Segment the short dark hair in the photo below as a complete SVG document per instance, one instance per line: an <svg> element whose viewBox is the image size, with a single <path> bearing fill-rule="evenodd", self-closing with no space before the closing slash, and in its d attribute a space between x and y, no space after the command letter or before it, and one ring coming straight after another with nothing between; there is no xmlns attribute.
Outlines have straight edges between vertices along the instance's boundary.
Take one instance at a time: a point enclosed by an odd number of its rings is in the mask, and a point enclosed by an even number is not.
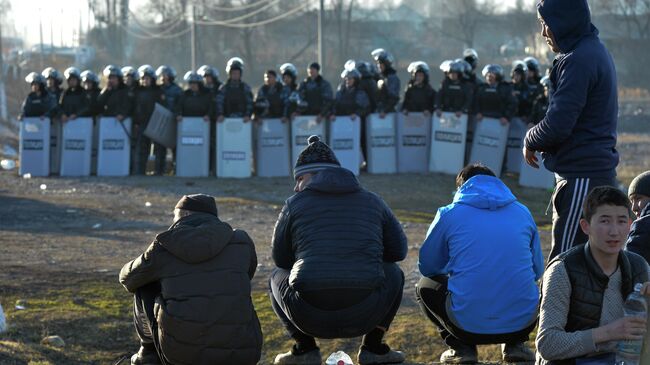
<svg viewBox="0 0 650 365"><path fill-rule="evenodd" d="M627 196L620 189L610 186L601 186L593 189L588 195L583 205L583 216L585 220L590 221L593 216L595 215L597 208L605 205L625 207L628 213L628 216L631 216L631 204Z"/></svg>
<svg viewBox="0 0 650 365"><path fill-rule="evenodd" d="M265 73L269 75L271 75L277 78L277 74L275 70L270 69L265 72Z"/></svg>
<svg viewBox="0 0 650 365"><path fill-rule="evenodd" d="M456 186L457 188L461 186L471 178L478 175L484 175L496 177L495 173L491 169L484 165L480 163L473 163L464 167L458 174L456 178Z"/></svg>

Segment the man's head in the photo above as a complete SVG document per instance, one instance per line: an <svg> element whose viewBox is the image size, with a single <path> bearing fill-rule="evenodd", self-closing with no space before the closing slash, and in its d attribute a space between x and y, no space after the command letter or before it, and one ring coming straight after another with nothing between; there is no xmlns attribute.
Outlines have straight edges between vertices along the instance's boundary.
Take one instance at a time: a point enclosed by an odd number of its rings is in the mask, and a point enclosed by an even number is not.
<svg viewBox="0 0 650 365"><path fill-rule="evenodd" d="M192 213L207 213L218 217L218 212L214 197L204 194L194 194L192 195L185 195L179 200L174 209L175 221L183 217Z"/></svg>
<svg viewBox="0 0 650 365"><path fill-rule="evenodd" d="M537 17L539 22L541 26L541 35L553 53L557 53L561 52L560 51L559 46L556 41L553 33L548 25L542 18L538 11Z"/></svg>
<svg viewBox="0 0 650 365"><path fill-rule="evenodd" d="M277 73L273 70L267 70L264 75L264 84L270 86L274 86L277 80Z"/></svg>
<svg viewBox="0 0 650 365"><path fill-rule="evenodd" d="M583 208L583 217L580 221L580 225L584 233L588 235L590 244L592 251L605 256L617 255L624 247L631 225L630 212L631 206L630 202L623 192L613 187L607 186L595 187L589 194L586 199Z"/></svg>
<svg viewBox="0 0 650 365"><path fill-rule="evenodd" d="M316 62L314 62L310 64L307 70L308 72L309 77L312 79L316 79L319 75L320 70L321 66Z"/></svg>
<svg viewBox="0 0 650 365"><path fill-rule="evenodd" d="M638 219L640 217L643 210L650 202L650 171L646 171L635 178L630 185L628 192L628 196L631 201L632 205L632 210Z"/></svg>
<svg viewBox="0 0 650 365"><path fill-rule="evenodd" d="M308 141L308 145L300 154L296 162L294 169L294 176L296 183L294 191L299 192L303 190L315 173L328 168L336 168L340 167L340 163L333 152L328 145L321 141L318 136L314 135L309 137Z"/></svg>
<svg viewBox="0 0 650 365"><path fill-rule="evenodd" d="M474 163L464 167L458 174L456 178L456 187L459 188L466 182L473 177L479 175L484 175L496 177L493 171L486 166L480 163Z"/></svg>
<svg viewBox="0 0 650 365"><path fill-rule="evenodd" d="M562 0L540 0L537 6L537 14L542 28L541 33L549 46L554 53L566 53L574 49L578 42L586 36L597 34L597 31L591 22L591 16L589 6L586 0L574 0L570 1Z"/></svg>

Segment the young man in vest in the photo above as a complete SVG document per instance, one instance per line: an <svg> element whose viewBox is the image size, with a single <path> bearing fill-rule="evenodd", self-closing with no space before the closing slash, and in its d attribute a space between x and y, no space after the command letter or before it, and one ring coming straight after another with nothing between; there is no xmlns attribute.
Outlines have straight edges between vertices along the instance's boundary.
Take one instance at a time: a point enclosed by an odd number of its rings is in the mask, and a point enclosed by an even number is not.
<svg viewBox="0 0 650 365"><path fill-rule="evenodd" d="M540 315L540 324L536 339L538 364L572 364L586 358L595 363L614 363L617 342L623 340L638 340L643 338L646 326L646 319L641 317L624 317L623 303L637 283L645 283L641 293L648 295L648 264L639 255L623 250L631 223L631 205L625 194L615 188L606 186L594 188L585 201L580 226L589 239L587 243L572 248L550 262L544 275Z"/></svg>

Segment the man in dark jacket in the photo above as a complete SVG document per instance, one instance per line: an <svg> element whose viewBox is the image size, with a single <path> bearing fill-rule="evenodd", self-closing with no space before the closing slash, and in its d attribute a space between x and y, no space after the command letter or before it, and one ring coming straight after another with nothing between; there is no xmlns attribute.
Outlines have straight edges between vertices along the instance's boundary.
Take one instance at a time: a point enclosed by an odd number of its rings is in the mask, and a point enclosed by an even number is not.
<svg viewBox="0 0 650 365"><path fill-rule="evenodd" d="M474 101L475 105L473 109L476 113L476 119L479 123L485 117L499 119L502 125L507 125L517 112L517 100L513 93L513 89L512 84L505 81L502 67L494 64L487 64L482 72L486 82L478 86Z"/></svg>
<svg viewBox="0 0 650 365"><path fill-rule="evenodd" d="M31 91L23 102L18 119L21 120L26 117L39 117L43 119L47 117L53 117L56 112L56 101L52 95L46 91L45 77L37 73L32 72L25 78L26 82L30 83Z"/></svg>
<svg viewBox="0 0 650 365"><path fill-rule="evenodd" d="M87 115L92 106L89 102L85 92L81 85L81 76L79 70L73 67L71 67L65 70L64 75L68 85L68 88L62 93L60 101L60 114L62 122L75 119L79 116Z"/></svg>
<svg viewBox="0 0 650 365"><path fill-rule="evenodd" d="M101 92L97 99L97 101L99 112L102 116L115 117L120 122L126 118L130 117L132 108L132 99L129 97L127 88L123 81L123 75L120 69L113 65L109 65L103 70L103 74L108 80L106 87Z"/></svg>
<svg viewBox="0 0 650 365"><path fill-rule="evenodd" d="M628 190L628 196L632 203L632 209L636 216L636 220L632 224L630 232L627 241L627 249L644 257L650 263L650 171L646 171L635 178L632 182Z"/></svg>
<svg viewBox="0 0 650 365"><path fill-rule="evenodd" d="M154 171L156 175L163 175L165 171L166 153L166 148L144 135L145 130L157 103L161 105L164 101L164 95L162 90L155 82L155 70L149 65L143 65L138 70L138 77L140 84L135 93L134 126L135 150L133 161L134 174L143 175L146 173L146 165L152 143L154 148L155 163L155 167Z"/></svg>
<svg viewBox="0 0 650 365"><path fill-rule="evenodd" d="M203 78L193 71L188 71L184 77L184 81L187 83L188 87L176 101L176 105L174 110L177 122L182 122L183 117L202 117L205 122L209 122L213 119L215 104L213 103L213 99L210 93L203 85Z"/></svg>
<svg viewBox="0 0 650 365"><path fill-rule="evenodd" d="M285 116L285 100L283 97L283 84L277 81L277 73L273 70L267 70L264 75L264 84L258 90L255 100L255 117L256 121L261 122L265 118L281 118Z"/></svg>
<svg viewBox="0 0 650 365"><path fill-rule="evenodd" d="M400 98L400 81L397 75L396 71L393 67L393 56L385 50L380 48L373 51L371 54L380 71L380 78L377 83L378 87L377 112L380 114L380 118L384 118L387 113L395 112Z"/></svg>
<svg viewBox="0 0 650 365"><path fill-rule="evenodd" d="M592 189L585 201L580 227L589 238L586 244L577 246L559 255L549 263L543 277L539 330L536 339L538 365L599 364L614 364L619 341L642 340L646 327L646 317L624 315L623 305L625 298L639 287L641 294L648 295L648 264L643 258L634 253L623 250L630 227L630 203L624 193L613 187L603 186Z"/></svg>
<svg viewBox="0 0 650 365"><path fill-rule="evenodd" d="M299 85L298 90L301 100L306 105L300 107L298 113L304 115L315 115L318 122L330 113L330 111L333 101L333 91L330 83L323 78L320 74L321 67L318 63L314 62L307 68L308 76Z"/></svg>
<svg viewBox="0 0 650 365"><path fill-rule="evenodd" d="M598 37L598 31L591 21L589 6L586 0L571 1L545 0L538 4L538 16L542 26L542 35L553 52L557 53L550 73L551 87L550 104L544 119L527 132L523 151L526 162L533 167L539 167L534 151L541 151L544 164L548 170L556 174L557 183L553 197L553 233L550 259L576 245L587 242L587 236L579 230L580 209L585 197L596 186L615 185L616 167L620 159L616 149L617 103L617 85L615 67L611 56Z"/></svg>
<svg viewBox="0 0 650 365"><path fill-rule="evenodd" d="M443 112L454 112L458 118L464 113L466 114L470 113L470 109L473 104L474 85L462 79L465 75L464 65L460 62L452 61L448 63L448 68L440 66L445 69L445 77L441 84L441 88L436 95L436 107L439 118Z"/></svg>
<svg viewBox="0 0 650 365"><path fill-rule="evenodd" d="M212 196L197 194L183 197L176 205L174 223L168 230L157 235L153 242L142 255L125 265L120 272L119 282L130 292L134 294L134 323L141 342L140 350L131 359L132 365L155 364L232 364L255 365L261 357L262 337L260 325L252 303L250 281L255 273L257 262L254 244L245 231L237 230L219 220L216 204Z"/></svg>
<svg viewBox="0 0 650 365"><path fill-rule="evenodd" d="M249 85L245 83L242 79L244 64L243 60L237 57L233 57L227 62L226 71L229 77L225 84L221 86L217 95L217 105L216 110L217 118L217 122L221 122L226 118L243 118L244 123L250 121L253 113L253 96L252 91Z"/></svg>
<svg viewBox="0 0 650 365"><path fill-rule="evenodd" d="M404 354L391 350L382 340L400 305L404 280L403 273L396 263L404 259L407 252L407 241L399 222L383 200L373 193L362 188L353 173L343 168L329 147L316 136L310 136L308 145L299 156L294 169L296 194L287 200L276 223L272 244L272 256L276 266L270 277L270 295L274 310L295 342L291 351L276 357L274 364L291 364L320 365L322 358L314 338L349 338L363 335L363 342L358 355L358 364L383 364L404 362Z"/></svg>

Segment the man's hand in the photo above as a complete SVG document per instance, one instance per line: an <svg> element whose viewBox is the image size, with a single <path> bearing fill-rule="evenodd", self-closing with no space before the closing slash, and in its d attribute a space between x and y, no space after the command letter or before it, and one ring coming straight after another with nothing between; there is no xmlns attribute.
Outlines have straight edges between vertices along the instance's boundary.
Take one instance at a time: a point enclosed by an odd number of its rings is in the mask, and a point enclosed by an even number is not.
<svg viewBox="0 0 650 365"><path fill-rule="evenodd" d="M455 114L456 117L459 118L462 116L462 112L461 111L457 111Z"/></svg>
<svg viewBox="0 0 650 365"><path fill-rule="evenodd" d="M631 316L621 318L604 326L599 327L593 330L593 339L596 344L610 341L623 340L642 340L646 330L646 318L642 317Z"/></svg>
<svg viewBox="0 0 650 365"><path fill-rule="evenodd" d="M386 117L386 113L382 111L382 112L379 113L379 115L380 119L384 119Z"/></svg>
<svg viewBox="0 0 650 365"><path fill-rule="evenodd" d="M117 120L121 122L124 118L124 116L120 114L119 113L116 117Z"/></svg>
<svg viewBox="0 0 650 365"><path fill-rule="evenodd" d="M535 153L535 151L531 150L524 146L523 149L523 156L526 163L530 166L534 168L539 169L539 162L537 157Z"/></svg>
<svg viewBox="0 0 650 365"><path fill-rule="evenodd" d="M203 116L203 120L206 122L209 122L210 121L210 117L208 115L204 115L206 116Z"/></svg>
<svg viewBox="0 0 650 365"><path fill-rule="evenodd" d="M243 118L243 122L246 123L250 122L251 121L251 117L249 116L244 116Z"/></svg>
<svg viewBox="0 0 650 365"><path fill-rule="evenodd" d="M426 118L430 118L431 116L431 112L428 110L424 110L423 114Z"/></svg>
<svg viewBox="0 0 650 365"><path fill-rule="evenodd" d="M352 121L356 120L357 116L354 112L353 114L350 115L350 117Z"/></svg>
<svg viewBox="0 0 650 365"><path fill-rule="evenodd" d="M507 125L508 125L509 122L507 118L501 117L500 120L500 124L504 126Z"/></svg>
<svg viewBox="0 0 650 365"><path fill-rule="evenodd" d="M223 122L225 118L223 117L225 116L221 115L217 118L217 122L219 123Z"/></svg>
<svg viewBox="0 0 650 365"><path fill-rule="evenodd" d="M476 121L479 122L483 119L483 117L482 113L477 113L475 117Z"/></svg>
<svg viewBox="0 0 650 365"><path fill-rule="evenodd" d="M65 114L61 116L61 121L64 123L68 121L68 118Z"/></svg>
<svg viewBox="0 0 650 365"><path fill-rule="evenodd" d="M181 117L180 115L176 117L177 122L181 122L183 118L182 119L182 115Z"/></svg>
<svg viewBox="0 0 650 365"><path fill-rule="evenodd" d="M336 117L333 113L329 118L330 121L333 122L336 120Z"/></svg>
<svg viewBox="0 0 650 365"><path fill-rule="evenodd" d="M69 117L70 120L75 120L77 117L77 115L75 114L71 114Z"/></svg>
<svg viewBox="0 0 650 365"><path fill-rule="evenodd" d="M441 117L442 115L442 111L441 109L437 109L435 112L438 117Z"/></svg>

